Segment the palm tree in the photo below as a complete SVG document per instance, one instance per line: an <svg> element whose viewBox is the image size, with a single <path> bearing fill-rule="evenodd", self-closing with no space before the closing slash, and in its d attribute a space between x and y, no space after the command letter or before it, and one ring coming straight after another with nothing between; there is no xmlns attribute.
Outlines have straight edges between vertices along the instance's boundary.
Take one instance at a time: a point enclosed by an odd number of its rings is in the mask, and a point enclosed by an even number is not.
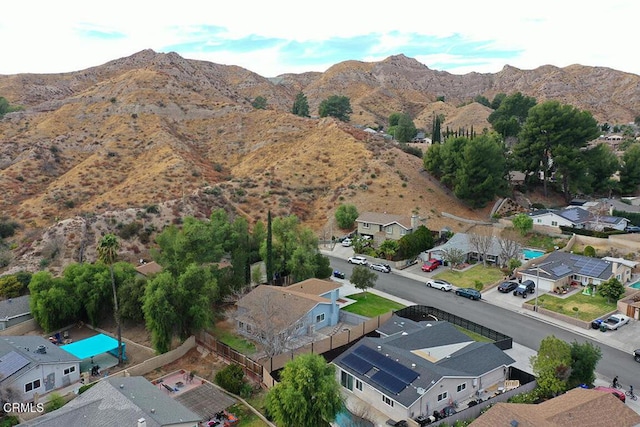
<svg viewBox="0 0 640 427"><path fill-rule="evenodd" d="M98 259L108 265L109 265L114 301L114 317L116 322L118 341L118 363L122 364L123 360L122 347L122 342L120 318L118 304L113 265L117 259L118 253L120 246L119 242L116 236L112 234L106 234L100 241L97 247Z"/></svg>

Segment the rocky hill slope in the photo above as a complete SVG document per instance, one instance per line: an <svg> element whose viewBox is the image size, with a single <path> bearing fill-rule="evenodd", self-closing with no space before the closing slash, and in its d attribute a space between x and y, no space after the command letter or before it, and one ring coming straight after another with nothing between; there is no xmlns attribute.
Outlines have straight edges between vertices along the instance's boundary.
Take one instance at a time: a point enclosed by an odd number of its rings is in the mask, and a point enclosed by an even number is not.
<svg viewBox="0 0 640 427"><path fill-rule="evenodd" d="M445 126L484 129L491 110L471 101L478 93L491 99L495 93L519 90L538 99L559 99L590 110L599 120L614 123L630 121L638 109L638 76L612 70L575 66L563 69L547 66L529 72L507 67L499 73L458 76L431 70L414 60L400 55L373 64L347 60L322 73L308 73L267 79L242 68L185 59L174 53L160 54L147 50L85 70L65 74L0 76L0 95L25 109L5 116L0 122L0 208L3 215L23 225L15 243L13 268L63 265L73 259L91 259L98 236L136 221L157 230L185 215L207 217L214 208L222 207L253 221L265 220L268 209L275 215L295 214L321 235L341 234L332 224L333 211L340 203L354 203L360 211L373 210L408 215L416 212L432 230L448 225L458 230L465 225L441 214L445 212L477 220L487 219L487 211L471 211L423 173L421 160L400 150L393 142L363 131L354 125L383 125L393 111L411 112L418 127L430 128L434 114L445 114ZM354 112L351 123L297 117L288 112L298 91L306 93L313 115L322 99L333 94L349 95ZM147 243L133 238L123 246L132 259L146 255ZM258 96L267 98L269 109L255 111L250 102Z"/></svg>

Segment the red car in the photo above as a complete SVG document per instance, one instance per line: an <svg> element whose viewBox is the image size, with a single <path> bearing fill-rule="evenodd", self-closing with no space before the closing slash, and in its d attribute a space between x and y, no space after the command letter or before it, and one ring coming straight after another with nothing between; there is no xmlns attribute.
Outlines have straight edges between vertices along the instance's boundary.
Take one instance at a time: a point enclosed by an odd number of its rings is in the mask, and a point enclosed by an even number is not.
<svg viewBox="0 0 640 427"><path fill-rule="evenodd" d="M430 272L434 270L440 265L440 261L436 259L431 259L427 261L422 265L421 270L425 272Z"/></svg>
<svg viewBox="0 0 640 427"><path fill-rule="evenodd" d="M626 400L625 392L621 390L615 388L600 386L598 386L593 389L596 390L611 393L623 402L627 401Z"/></svg>

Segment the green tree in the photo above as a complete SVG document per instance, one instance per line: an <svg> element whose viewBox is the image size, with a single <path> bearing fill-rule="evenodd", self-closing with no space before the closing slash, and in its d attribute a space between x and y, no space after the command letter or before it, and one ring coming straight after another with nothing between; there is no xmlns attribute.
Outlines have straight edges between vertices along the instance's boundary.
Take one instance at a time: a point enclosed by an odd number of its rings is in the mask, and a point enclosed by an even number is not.
<svg viewBox="0 0 640 427"><path fill-rule="evenodd" d="M409 142L417 134L417 130L415 125L413 121L409 115L405 113L392 113L389 118L389 133L395 137L393 138L401 142Z"/></svg>
<svg viewBox="0 0 640 427"><path fill-rule="evenodd" d="M384 255L385 259L390 260L395 256L399 249L399 242L395 240L390 239L386 239L380 244L379 251Z"/></svg>
<svg viewBox="0 0 640 427"><path fill-rule="evenodd" d="M571 345L551 335L543 339L540 345L537 355L531 357L530 360L534 373L537 378L538 390L543 397L553 397L567 390L567 382L570 375L572 359L571 358Z"/></svg>
<svg viewBox="0 0 640 427"><path fill-rule="evenodd" d="M606 298L608 302L614 301L618 301L622 296L625 292L625 287L617 278L613 277L607 281L597 286L597 290L598 294Z"/></svg>
<svg viewBox="0 0 640 427"><path fill-rule="evenodd" d="M120 246L119 242L116 236L112 234L106 234L100 241L97 248L98 258L100 261L109 266L110 275L113 295L114 315L117 330L118 346L118 363L122 364L123 360L122 347L122 337L120 316L115 279L113 265L117 259Z"/></svg>
<svg viewBox="0 0 640 427"><path fill-rule="evenodd" d="M491 107L491 103L490 102L485 96L481 95L477 95L474 99L474 102L476 102L487 107Z"/></svg>
<svg viewBox="0 0 640 427"><path fill-rule="evenodd" d="M436 115L433 120L432 129L432 143L436 144L437 143L441 143L442 141L441 123L442 121L440 115Z"/></svg>
<svg viewBox="0 0 640 427"><path fill-rule="evenodd" d="M320 356L316 354L303 354L296 357L286 364L280 376L280 382L271 389L266 397L265 405L277 425L283 427L324 427L329 423L333 421L343 405L340 393L340 387L336 379L334 366L329 364Z"/></svg>
<svg viewBox="0 0 640 427"><path fill-rule="evenodd" d="M359 214L357 209L355 205L351 204L341 204L336 210L334 215L337 223L340 228L344 230L349 230L353 229L355 220L358 218Z"/></svg>
<svg viewBox="0 0 640 427"><path fill-rule="evenodd" d="M497 110L507 96L506 93L499 93L494 96L490 106L493 110Z"/></svg>
<svg viewBox="0 0 640 427"><path fill-rule="evenodd" d="M443 175L441 150L442 152L442 145L433 143L426 151L423 156L423 168L437 178L440 179Z"/></svg>
<svg viewBox="0 0 640 427"><path fill-rule="evenodd" d="M221 387L228 391L237 395L241 393L245 383L244 377L245 375L241 366L234 363L231 364L218 371L215 375L215 382Z"/></svg>
<svg viewBox="0 0 640 427"><path fill-rule="evenodd" d="M265 252L263 258L265 263L266 269L267 284L272 284L274 276L274 259L273 244L272 223L271 212L269 209L267 220L267 234L265 242Z"/></svg>
<svg viewBox="0 0 640 427"><path fill-rule="evenodd" d="M347 122L350 120L350 115L352 111L349 98L345 96L333 95L322 101L319 106L319 117L325 117L329 116L334 117L342 121Z"/></svg>
<svg viewBox="0 0 640 427"><path fill-rule="evenodd" d="M602 356L601 348L589 342L579 343L574 340L571 344L571 373L569 377L568 384L568 388L574 388L582 384L593 386L596 377L595 372L596 367Z"/></svg>
<svg viewBox="0 0 640 427"><path fill-rule="evenodd" d="M212 307L214 301L217 295L217 282L208 267L192 264L187 267L184 273L177 278L177 283L169 303L174 311L179 314L177 321L175 324L180 334L180 338L184 340L196 332L211 325L214 313Z"/></svg>
<svg viewBox="0 0 640 427"><path fill-rule="evenodd" d="M624 153L622 157L622 164L620 170L620 180L619 184L621 193L625 195L634 195L637 191L640 184L640 143L633 143Z"/></svg>
<svg viewBox="0 0 640 427"><path fill-rule="evenodd" d="M573 180L579 181L583 178L585 171L585 159L586 155L583 151L588 142L596 138L599 134L597 123L590 113L586 111L581 111L569 105L564 105L556 101L548 101L531 108L527 119L519 136L519 141L514 147L514 155L525 172L543 172L543 184L546 191L550 168L554 168L556 172L556 178L560 178L562 191L567 201L571 200L571 190L575 190Z"/></svg>
<svg viewBox="0 0 640 427"><path fill-rule="evenodd" d="M263 109L263 110L267 108L267 101L265 97L261 96L257 96L254 100L251 105L256 109Z"/></svg>
<svg viewBox="0 0 640 427"><path fill-rule="evenodd" d="M7 298L14 298L20 296L23 292L26 287L21 283L15 275L10 275L6 276L0 277L0 297Z"/></svg>
<svg viewBox="0 0 640 427"><path fill-rule="evenodd" d="M94 264L83 263L69 264L64 270L63 276L67 282L76 290L77 298L81 301L84 309L84 313L90 324L96 327L100 325L100 321L110 307L103 302L113 298L110 271L110 267L102 263Z"/></svg>
<svg viewBox="0 0 640 427"><path fill-rule="evenodd" d="M587 194L598 194L606 196L617 186L616 180L612 179L613 174L620 169L620 163L618 158L608 145L604 144L598 144L597 146L585 152L586 173L580 183L580 189Z"/></svg>
<svg viewBox="0 0 640 427"><path fill-rule="evenodd" d="M585 247L583 253L584 256L591 257L596 257L596 252L594 247L589 245L588 245L586 246Z"/></svg>
<svg viewBox="0 0 640 427"><path fill-rule="evenodd" d="M521 213L514 216L512 220L513 227L523 236L524 236L533 229L533 219L528 215L524 213Z"/></svg>
<svg viewBox="0 0 640 427"><path fill-rule="evenodd" d="M537 104L535 98L525 96L519 92L514 93L514 94L507 96L501 101L499 106L495 111L491 113L487 119L492 125L494 130L505 137L517 136L520 131L522 125L527 118L529 110Z"/></svg>
<svg viewBox="0 0 640 427"><path fill-rule="evenodd" d="M292 109L292 113L302 117L310 117L308 101L306 96L303 92L299 92L296 96Z"/></svg>
<svg viewBox="0 0 640 427"><path fill-rule="evenodd" d="M467 201L474 207L483 207L497 195L503 194L506 190L506 183L505 176L507 175L504 145L495 138L485 134L467 142L462 153L462 161L461 166L456 172L454 191L455 195L463 200Z"/></svg>
<svg viewBox="0 0 640 427"><path fill-rule="evenodd" d="M404 235L398 242L399 247L398 252L398 256L402 259L409 259L418 256L420 253L433 247L434 243L431 231L423 225L420 225L411 233Z"/></svg>
<svg viewBox="0 0 640 427"><path fill-rule="evenodd" d="M165 353L171 349L171 344L175 325L178 324L180 313L176 312L171 302L175 291L175 282L170 272L166 271L158 274L151 279L147 284L145 291L143 305L142 305L146 326L151 333L151 340L155 350L159 353Z"/></svg>
<svg viewBox="0 0 640 427"><path fill-rule="evenodd" d="M49 272L41 271L33 275L29 286L30 296L30 309L37 323L42 327L45 332L49 332L67 325L77 320L80 310L80 300L77 296L75 288L66 281L63 277L55 278Z"/></svg>
<svg viewBox="0 0 640 427"><path fill-rule="evenodd" d="M358 265L353 268L351 277L350 282L358 289L366 293L367 289L375 286L375 282L377 281L378 275L367 267L362 265Z"/></svg>

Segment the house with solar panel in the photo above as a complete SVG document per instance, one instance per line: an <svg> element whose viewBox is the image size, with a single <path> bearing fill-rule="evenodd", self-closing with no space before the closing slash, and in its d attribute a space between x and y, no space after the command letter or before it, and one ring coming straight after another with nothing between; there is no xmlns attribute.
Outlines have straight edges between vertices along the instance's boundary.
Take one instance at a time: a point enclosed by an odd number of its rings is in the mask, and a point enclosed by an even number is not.
<svg viewBox="0 0 640 427"><path fill-rule="evenodd" d="M404 419L430 415L452 405L464 405L480 396L484 396L488 389L498 389L507 379L508 367L516 361L492 343L475 341L455 328L451 323L443 321L425 321L417 322L395 315L379 328L380 338L365 337L331 362L337 367L336 375L348 399L355 399L370 405L392 419Z"/></svg>
<svg viewBox="0 0 640 427"><path fill-rule="evenodd" d="M596 212L590 211L582 207L571 206L565 209L554 210L548 209L542 209L529 212L528 216L532 218L534 226L561 227L560 226L601 231L606 229L624 230L629 224L629 220L625 218L609 215L601 215Z"/></svg>
<svg viewBox="0 0 640 427"><path fill-rule="evenodd" d="M538 284L539 291L553 292L563 288L579 286L586 287L592 285L596 286L615 277L623 284L628 282L632 276L632 270L638 263L617 258L609 257L601 259L559 251L551 252L544 260L538 262L539 268L533 265L519 272L523 280L532 280Z"/></svg>
<svg viewBox="0 0 640 427"><path fill-rule="evenodd" d="M0 338L0 388L14 392L25 402L32 401L36 393L41 396L57 389L79 382L80 378L80 359L48 341L47 339L37 336L6 336Z"/></svg>

